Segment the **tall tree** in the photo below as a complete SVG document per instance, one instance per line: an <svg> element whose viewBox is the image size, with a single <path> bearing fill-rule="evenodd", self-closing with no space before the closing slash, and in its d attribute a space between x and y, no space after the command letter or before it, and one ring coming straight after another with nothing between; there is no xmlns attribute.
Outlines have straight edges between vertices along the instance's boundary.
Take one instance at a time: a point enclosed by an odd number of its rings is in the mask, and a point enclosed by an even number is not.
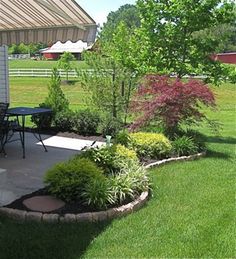
<svg viewBox="0 0 236 259"><path fill-rule="evenodd" d="M137 64L140 64L139 70L144 73L152 71L158 72L163 74L176 73L180 78L187 74L198 73L207 75L210 79L216 83L222 76L222 74L228 72L220 63L211 61L210 56L215 49L217 42L210 37L204 38L195 37L196 32L222 24L227 24L235 20L235 1L209 0L138 0L137 5L141 20L141 25L136 34L136 48L139 49L139 54L135 58Z"/></svg>
<svg viewBox="0 0 236 259"><path fill-rule="evenodd" d="M90 93L87 97L87 100L98 109L111 118L117 118L126 120L131 94L134 87L135 78L133 78L129 70L128 70L118 62L114 58L106 56L106 57L100 53L92 52L88 52L84 54L84 59L85 61L93 71L91 74L91 71L78 70L78 75L80 79L81 85Z"/></svg>
<svg viewBox="0 0 236 259"><path fill-rule="evenodd" d="M132 62L132 48L131 37L138 26L140 26L140 21L136 6L127 4L127 5L122 6L115 12L111 12L108 16L107 21L104 25L97 41L94 52L85 53L83 56L85 61L93 70L93 74L79 71L78 73L82 84L91 93L90 100L96 107L100 109L110 117L122 119L126 122L129 105L131 94L134 89L136 80L133 68L135 67Z"/></svg>
<svg viewBox="0 0 236 259"><path fill-rule="evenodd" d="M114 32L115 33L117 29L117 28L121 22L125 24L129 29L134 28L132 29L139 27L141 22L139 16L137 8L135 5L126 4L126 5L121 6L117 11L108 13L107 21L102 28L99 38L103 41L108 41L112 40Z"/></svg>
<svg viewBox="0 0 236 259"><path fill-rule="evenodd" d="M217 45L214 51L216 53L218 53L236 51L236 23L234 24L223 24L207 29L200 31L196 33L196 37L205 39L210 37L210 38L214 39L217 44Z"/></svg>

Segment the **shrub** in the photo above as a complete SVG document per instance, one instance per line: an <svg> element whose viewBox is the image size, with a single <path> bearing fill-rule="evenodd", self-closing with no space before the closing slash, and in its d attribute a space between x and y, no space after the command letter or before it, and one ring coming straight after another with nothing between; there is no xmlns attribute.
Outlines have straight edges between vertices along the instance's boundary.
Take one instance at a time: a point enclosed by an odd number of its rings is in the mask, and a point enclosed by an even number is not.
<svg viewBox="0 0 236 259"><path fill-rule="evenodd" d="M116 144L120 144L126 147L128 147L130 143L131 139L128 133L129 132L123 131L119 132L115 137L114 142Z"/></svg>
<svg viewBox="0 0 236 259"><path fill-rule="evenodd" d="M102 128L102 134L105 138L106 135L111 135L109 136L115 137L122 128L122 123L119 119L115 118L108 118L110 119L106 119L103 121Z"/></svg>
<svg viewBox="0 0 236 259"><path fill-rule="evenodd" d="M172 143L172 150L173 154L179 156L186 155L190 155L196 153L198 151L198 147L194 141L191 137L183 136L181 137L177 137Z"/></svg>
<svg viewBox="0 0 236 259"><path fill-rule="evenodd" d="M55 118L58 113L64 112L69 110L69 102L66 98L60 86L61 84L61 80L58 72L56 68L54 68L52 72L52 74L50 82L48 86L48 95L45 100L44 103L39 104L39 107L44 108L49 108L53 111L51 115L38 115L32 116L31 121L37 125L37 127L45 128L49 128L54 121Z"/></svg>
<svg viewBox="0 0 236 259"><path fill-rule="evenodd" d="M97 167L96 164L89 160L84 158L80 158L78 159L74 159L64 163L60 163L56 165L46 173L44 181L47 185L49 192L62 199L66 201L73 201L79 199L82 195L83 192L86 185L90 184L92 180L102 181L105 177L103 174L102 170Z"/></svg>
<svg viewBox="0 0 236 259"><path fill-rule="evenodd" d="M42 114L38 115L35 115L31 116L31 122L32 122L38 127L36 128L43 129L49 129L51 127L53 120L53 114ZM39 104L39 107L42 108L47 108L51 109L51 107L50 106L45 104L46 103L43 103Z"/></svg>
<svg viewBox="0 0 236 259"><path fill-rule="evenodd" d="M61 88L61 79L58 71L55 67L52 72L52 74L51 79L49 84L48 89L49 90L48 95L45 100L45 104L52 109L53 113L53 115L54 117L57 113L69 110L69 102L66 98Z"/></svg>
<svg viewBox="0 0 236 259"><path fill-rule="evenodd" d="M179 79L172 79L166 76L148 75L145 79L143 84L139 87L138 91L131 104L131 110L136 113L138 113L138 118L131 127L133 130L139 128L153 120L159 121L164 124L166 132L170 135L177 132L181 125L185 124L189 125L194 124L206 118L205 114L201 111L201 105L214 108L216 106L213 92L203 82L196 80L191 80L184 82Z"/></svg>
<svg viewBox="0 0 236 259"><path fill-rule="evenodd" d="M76 112L75 117L75 129L79 134L86 135L92 135L96 134L98 126L100 122L100 116L95 112L88 109L85 110Z"/></svg>
<svg viewBox="0 0 236 259"><path fill-rule="evenodd" d="M158 158L162 157L166 155L170 152L171 148L171 144L169 140L162 134L152 133L139 132L135 133L131 133L130 135L131 141L131 146L137 153L141 158L146 157L154 158Z"/></svg>
<svg viewBox="0 0 236 259"><path fill-rule="evenodd" d="M56 114L54 120L55 126L56 126L58 130L63 131L72 131L74 126L74 112L70 110L62 112L60 112Z"/></svg>
<svg viewBox="0 0 236 259"><path fill-rule="evenodd" d="M94 208L98 209L102 209L107 208L107 205L115 203L115 201L114 197L113 197L108 184L108 181L103 179L92 179L91 182L90 182L86 185L82 194L82 196L86 204L93 207Z"/></svg>
<svg viewBox="0 0 236 259"><path fill-rule="evenodd" d="M118 144L114 146L115 152L113 158L113 167L119 170L123 168L125 166L129 166L127 167L134 165L139 164L139 160L137 156L137 153L133 150L129 149L122 145Z"/></svg>
<svg viewBox="0 0 236 259"><path fill-rule="evenodd" d="M135 151L127 148L119 144L118 145L114 145L109 147L107 146L102 148L92 149L87 150L81 153L79 156L85 158L90 159L94 162L106 172L107 174L119 172L122 168L126 165L130 166L134 164L138 164L139 162L137 155Z"/></svg>
<svg viewBox="0 0 236 259"><path fill-rule="evenodd" d="M106 147L94 149L93 149L92 153L90 150L89 154L91 157L92 161L93 161L107 173L113 172L115 170L113 162L114 157L114 148L113 146L111 147Z"/></svg>

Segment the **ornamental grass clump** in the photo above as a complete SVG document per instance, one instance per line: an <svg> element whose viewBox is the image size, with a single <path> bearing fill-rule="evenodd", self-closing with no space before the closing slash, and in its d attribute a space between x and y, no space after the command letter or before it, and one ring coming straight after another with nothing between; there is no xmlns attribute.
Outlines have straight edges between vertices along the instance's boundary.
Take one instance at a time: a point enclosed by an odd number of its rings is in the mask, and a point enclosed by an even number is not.
<svg viewBox="0 0 236 259"><path fill-rule="evenodd" d="M115 198L112 194L108 179L104 180L98 179L93 179L88 183L86 184L82 193L82 197L84 201L85 204L90 206L96 209L105 209L110 205L115 203L116 202Z"/></svg>
<svg viewBox="0 0 236 259"><path fill-rule="evenodd" d="M172 151L175 156L178 155L176 156L190 155L194 154L198 152L198 145L194 142L193 138L186 136L181 136L183 137L178 137L173 141L172 142Z"/></svg>
<svg viewBox="0 0 236 259"><path fill-rule="evenodd" d="M153 159L160 158L166 156L170 153L172 147L170 141L162 134L154 133L142 132L139 132L135 133L130 133L131 142L131 146L137 153L140 158L155 158Z"/></svg>
<svg viewBox="0 0 236 259"><path fill-rule="evenodd" d="M116 202L117 203L121 204L125 201L131 200L133 199L144 191L148 191L150 188L150 182L147 171L143 166L136 165L130 166L125 165L119 174L114 175L109 178L108 183L109 181L110 190L112 194L112 196Z"/></svg>

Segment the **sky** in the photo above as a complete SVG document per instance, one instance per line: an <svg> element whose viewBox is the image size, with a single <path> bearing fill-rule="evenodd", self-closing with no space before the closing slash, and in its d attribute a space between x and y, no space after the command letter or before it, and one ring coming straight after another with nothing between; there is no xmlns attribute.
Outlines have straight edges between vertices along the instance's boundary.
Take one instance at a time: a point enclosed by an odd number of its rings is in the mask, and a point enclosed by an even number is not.
<svg viewBox="0 0 236 259"><path fill-rule="evenodd" d="M76 0L81 7L95 20L98 25L99 23L101 27L105 21L106 23L106 18L108 14L112 11L114 11L118 10L120 6L127 4L135 4L136 0Z"/></svg>

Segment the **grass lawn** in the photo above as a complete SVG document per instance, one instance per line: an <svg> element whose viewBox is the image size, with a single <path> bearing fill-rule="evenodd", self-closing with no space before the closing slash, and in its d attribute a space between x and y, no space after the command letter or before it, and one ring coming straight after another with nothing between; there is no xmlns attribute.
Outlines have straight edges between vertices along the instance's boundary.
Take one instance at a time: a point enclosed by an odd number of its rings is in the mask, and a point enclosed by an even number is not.
<svg viewBox="0 0 236 259"><path fill-rule="evenodd" d="M38 104L43 102L48 93L48 84L51 78L46 78L10 77L10 104L12 107L17 106L28 106L33 107L38 106ZM75 110L85 108L86 104L85 98L87 93L82 89L78 83L74 85L67 85L61 86L64 92L70 103L70 107Z"/></svg>
<svg viewBox="0 0 236 259"><path fill-rule="evenodd" d="M9 60L9 69L14 69L31 68L35 68L50 69L57 66L57 61L53 61L47 60L43 61L31 60ZM73 67L80 68L87 68L87 66L84 61L73 61L72 63Z"/></svg>
<svg viewBox="0 0 236 259"><path fill-rule="evenodd" d="M100 258L141 258L145 257L166 258L204 258L208 257L215 258L232 258L236 257L235 248L235 175L236 170L234 162L236 141L235 134L235 86L227 84L215 89L220 110L216 112L209 112L210 117L218 120L224 125L220 136L215 136L206 128L202 126L201 131L206 134L209 152L206 158L195 161L169 164L150 171L153 181L153 196L145 208L136 213L123 218L102 224L74 225L54 225L31 223L23 224L4 218L0 218L0 259L20 258L24 259L28 258L35 259L55 259ZM20 103L21 99L17 101L12 97L12 101ZM11 88L15 84L11 80ZM79 93L76 100L80 100Z"/></svg>

